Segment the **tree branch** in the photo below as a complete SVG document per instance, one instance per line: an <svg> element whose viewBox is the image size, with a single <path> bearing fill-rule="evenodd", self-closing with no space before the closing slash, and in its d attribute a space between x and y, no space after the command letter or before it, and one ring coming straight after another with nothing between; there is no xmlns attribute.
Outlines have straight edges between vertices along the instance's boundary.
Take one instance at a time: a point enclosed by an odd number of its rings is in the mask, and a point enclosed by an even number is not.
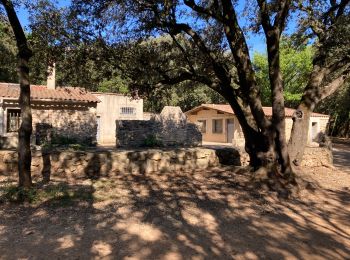
<svg viewBox="0 0 350 260"><path fill-rule="evenodd" d="M167 75L167 74L160 71L159 71L163 78L163 79L158 82L158 83L163 84L170 85L174 85L182 82L188 80L192 80L193 78L193 74L187 71L185 71L179 74L175 77L171 77Z"/></svg>
<svg viewBox="0 0 350 260"><path fill-rule="evenodd" d="M224 28L225 34L227 39L236 64L237 71L241 89L244 94L244 98L249 102L250 108L257 124L259 129L267 129L271 123L265 116L262 106L260 96L260 90L256 82L255 75L251 61L249 56L249 52L247 44L245 39L244 34L238 23L236 13L232 5L231 1L222 1L223 8L224 24Z"/></svg>
<svg viewBox="0 0 350 260"><path fill-rule="evenodd" d="M349 77L349 75L350 69L348 69L345 74L342 75L338 77L331 82L322 89L319 95L319 100L323 100L324 99L335 92L339 87L343 85L343 84Z"/></svg>
<svg viewBox="0 0 350 260"><path fill-rule="evenodd" d="M336 3L336 1L331 1L331 6L328 11L323 14L322 18L326 21L330 17L334 19L331 19L333 24L336 20L337 19L341 16L342 16L346 7L350 2L350 0L341 0L339 4ZM332 17L330 16L334 16Z"/></svg>
<svg viewBox="0 0 350 260"><path fill-rule="evenodd" d="M193 10L199 13L213 18L221 22L223 22L223 18L221 14L219 14L218 9L218 2L216 1L214 1L212 5L210 7L206 8L203 7L196 4L194 0L184 0L184 3Z"/></svg>
<svg viewBox="0 0 350 260"><path fill-rule="evenodd" d="M276 16L274 23L274 27L279 29L280 36L285 26L287 16L288 16L289 11L291 3L291 0L282 0L280 1L279 2L279 10Z"/></svg>
<svg viewBox="0 0 350 260"><path fill-rule="evenodd" d="M171 38L172 36L173 41L181 52L182 52L183 56L185 59L190 68L190 69L194 74L195 70L191 62L190 61L187 53L183 46L181 45L174 35L170 34Z"/></svg>
<svg viewBox="0 0 350 260"><path fill-rule="evenodd" d="M298 8L302 11L306 13L307 13L308 19L308 24L313 32L317 37L319 39L320 39L326 28L325 27L316 17L312 8L312 7L303 5L302 1L299 1Z"/></svg>
<svg viewBox="0 0 350 260"><path fill-rule="evenodd" d="M269 14L268 7L266 0L258 0L259 10L261 21L262 26L265 32L265 34L271 29L272 29L270 18Z"/></svg>

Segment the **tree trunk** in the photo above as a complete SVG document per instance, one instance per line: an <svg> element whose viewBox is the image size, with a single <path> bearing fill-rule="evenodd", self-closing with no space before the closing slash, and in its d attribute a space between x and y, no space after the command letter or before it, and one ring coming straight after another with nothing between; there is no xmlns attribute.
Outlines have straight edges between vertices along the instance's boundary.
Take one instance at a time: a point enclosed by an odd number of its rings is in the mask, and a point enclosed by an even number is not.
<svg viewBox="0 0 350 260"><path fill-rule="evenodd" d="M305 148L308 141L309 122L312 111L303 103L301 103L295 112L293 116L293 124L290 137L288 146L288 150L291 160L294 165L299 166L301 163Z"/></svg>
<svg viewBox="0 0 350 260"><path fill-rule="evenodd" d="M285 115L284 90L284 86L282 74L280 67L280 54L279 50L280 40L280 33L278 29L273 29L270 34L267 33L268 58L269 68L269 74L270 84L272 96L272 124L270 127L270 131L273 137L274 135L275 150L278 155L278 160L281 167L281 173L289 173L292 171L291 168L289 154L288 154L286 138L285 133Z"/></svg>
<svg viewBox="0 0 350 260"><path fill-rule="evenodd" d="M235 113L240 124L245 138L245 149L250 158L250 165L256 170L261 168L265 168L267 172L289 179L294 176L289 160L284 160L281 156L285 156L289 159L288 151L286 145L282 145L279 141L280 136L277 132L282 132L283 126L279 127L272 125L264 131L259 131L248 124L247 119L238 103L232 93L226 89L226 91L221 93L230 104Z"/></svg>
<svg viewBox="0 0 350 260"><path fill-rule="evenodd" d="M18 133L18 160L19 182L19 187L29 188L32 184L31 177L31 158L30 139L32 132L32 119L30 103L30 93L29 70L28 63L32 53L28 46L26 37L19 21L13 5L10 0L0 0L5 9L10 23L15 36L18 50L18 59L19 57L18 71L20 86L20 90L19 105L21 109L21 117L22 121Z"/></svg>
<svg viewBox="0 0 350 260"><path fill-rule="evenodd" d="M250 165L256 170L263 168L270 174L287 179L291 179L294 175L289 161L285 161L281 156L284 154L286 154L288 158L288 153L287 146L282 146L278 140L277 136L276 129L271 129L264 133L265 134L259 133L245 133L245 139L246 141L245 148L250 157Z"/></svg>
<svg viewBox="0 0 350 260"><path fill-rule="evenodd" d="M29 79L28 58L21 58L20 56L19 61L20 90L19 105L20 103L22 121L18 133L18 139L19 137L18 146L18 160L19 182L19 186L28 188L32 185L31 176L31 155L30 140L32 132L32 119L30 103L30 88Z"/></svg>

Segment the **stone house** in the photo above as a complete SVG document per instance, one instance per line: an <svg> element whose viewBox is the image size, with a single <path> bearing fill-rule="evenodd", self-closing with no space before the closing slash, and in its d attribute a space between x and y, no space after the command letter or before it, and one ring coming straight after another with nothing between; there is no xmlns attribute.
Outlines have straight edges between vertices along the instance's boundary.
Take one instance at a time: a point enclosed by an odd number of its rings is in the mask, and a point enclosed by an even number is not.
<svg viewBox="0 0 350 260"><path fill-rule="evenodd" d="M222 104L203 104L184 113L187 115L189 121L194 123L198 122L202 124L202 129L203 141L208 142L228 143L232 143L236 146L244 146L244 137L239 122L230 105ZM310 143L314 141L321 133L325 133L329 119L328 115L313 113L310 120L308 142ZM286 120L286 133L287 141L290 137L293 122L292 117L295 109L285 108ZM266 116L272 116L272 107L263 107Z"/></svg>
<svg viewBox="0 0 350 260"><path fill-rule="evenodd" d="M44 86L40 85L31 85L31 93L33 128L32 143L37 141L41 126L48 126L54 135L87 144L91 144L96 142L97 125L96 120L96 108L100 100L95 96L83 89L70 87L56 87L53 85ZM21 120L21 114L18 102L19 94L19 85L10 83L0 83L0 148L8 148L17 146L18 133L17 133Z"/></svg>
<svg viewBox="0 0 350 260"><path fill-rule="evenodd" d="M115 93L109 93L93 92L91 94L98 98L101 102L97 103L96 111L97 129L97 135L96 139L99 144L109 144L114 146L116 142L115 123L116 120L144 120L143 111L143 99L133 99L130 97L121 94Z"/></svg>

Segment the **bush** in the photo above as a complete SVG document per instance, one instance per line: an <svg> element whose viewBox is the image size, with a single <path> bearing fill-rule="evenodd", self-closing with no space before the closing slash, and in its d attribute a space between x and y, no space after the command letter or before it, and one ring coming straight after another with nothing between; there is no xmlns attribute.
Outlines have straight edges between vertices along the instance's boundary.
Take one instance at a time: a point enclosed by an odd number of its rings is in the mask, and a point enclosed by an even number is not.
<svg viewBox="0 0 350 260"><path fill-rule="evenodd" d="M154 135L149 135L144 141L144 142L143 146L146 147L158 147L163 146L162 142Z"/></svg>
<svg viewBox="0 0 350 260"><path fill-rule="evenodd" d="M58 135L54 135L53 137L52 135L51 144L52 144L64 145L75 144L79 143L77 139L76 138L72 138L67 136Z"/></svg>

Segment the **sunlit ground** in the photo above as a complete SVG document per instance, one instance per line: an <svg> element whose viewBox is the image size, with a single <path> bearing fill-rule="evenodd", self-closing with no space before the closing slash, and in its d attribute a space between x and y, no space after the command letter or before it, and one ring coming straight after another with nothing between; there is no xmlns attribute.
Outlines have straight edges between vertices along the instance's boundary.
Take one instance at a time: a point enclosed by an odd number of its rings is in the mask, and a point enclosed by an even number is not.
<svg viewBox="0 0 350 260"><path fill-rule="evenodd" d="M125 259L316 259L350 259L350 177L348 173L326 168L308 169L299 177L306 181L311 181L316 185L300 185L299 193L289 200L280 198L273 192L255 188L244 169L217 168L213 170L193 172L138 174L119 174L110 178L84 179L78 180L52 177L52 182L43 186L31 195L31 202L20 205L10 201L15 200L11 179L2 177L0 193L0 259L54 259L58 258L75 259L102 258Z"/></svg>

